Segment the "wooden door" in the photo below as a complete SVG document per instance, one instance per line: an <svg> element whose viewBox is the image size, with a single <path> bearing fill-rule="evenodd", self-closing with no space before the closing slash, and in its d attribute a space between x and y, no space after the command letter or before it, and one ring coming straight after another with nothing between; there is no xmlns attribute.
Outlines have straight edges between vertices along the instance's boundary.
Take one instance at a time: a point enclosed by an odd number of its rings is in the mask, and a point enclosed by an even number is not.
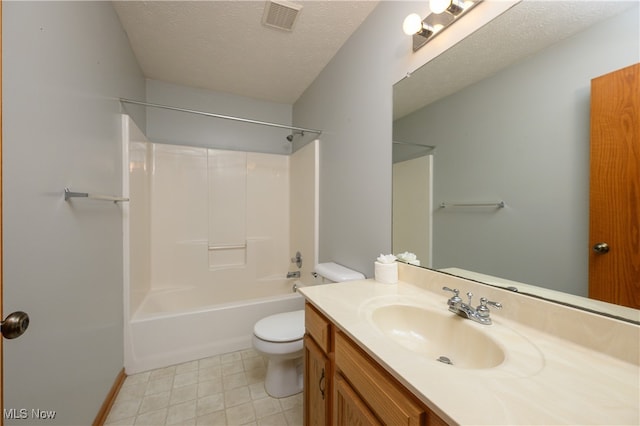
<svg viewBox="0 0 640 426"><path fill-rule="evenodd" d="M304 391L304 424L307 426L313 425L322 426L327 425L329 401L331 397L329 386L330 361L320 348L309 335L305 335L304 344L304 360L305 364Z"/></svg>
<svg viewBox="0 0 640 426"><path fill-rule="evenodd" d="M2 228L2 146L2 66L2 1L0 1L0 318L4 318L2 308L3 304L2 297L2 283L3 271L2 264L3 254L2 249L3 245ZM4 338L0 337L0 413L3 413L0 417L0 426L4 424L3 384L3 350L2 346Z"/></svg>
<svg viewBox="0 0 640 426"><path fill-rule="evenodd" d="M590 220L589 297L624 306L640 309L640 64L636 64L591 80L591 131Z"/></svg>

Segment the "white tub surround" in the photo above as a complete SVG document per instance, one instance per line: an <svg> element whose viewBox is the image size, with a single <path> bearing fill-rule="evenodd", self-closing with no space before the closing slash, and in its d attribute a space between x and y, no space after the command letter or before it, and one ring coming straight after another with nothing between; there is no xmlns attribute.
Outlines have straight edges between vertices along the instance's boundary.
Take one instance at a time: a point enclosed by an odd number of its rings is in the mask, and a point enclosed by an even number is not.
<svg viewBox="0 0 640 426"><path fill-rule="evenodd" d="M151 143L127 116L123 116L123 193L132 201L123 206L124 232L124 361L126 373L130 374L215 355L250 348L254 323L265 316L303 308L303 299L293 291L294 284L309 284L316 254L317 192L317 140L290 156ZM296 251L302 252L303 262L301 269L290 262ZM287 272L300 270L302 282L296 278L287 278Z"/></svg>
<svg viewBox="0 0 640 426"><path fill-rule="evenodd" d="M300 290L307 299L440 417L453 424L492 424L526 425L537 424L640 424L640 326L490 287L471 281L400 263L398 284L392 286L366 280L304 288ZM472 327L489 336L506 354L504 361L495 367L478 369L447 365L425 356L419 355L392 340L374 325L371 318L375 309L386 304L412 305L456 316L447 310L448 292L442 291L443 286L458 288L463 299L466 292L473 291L475 302L483 296L503 304L502 310L491 309L492 325L484 325L465 320Z"/></svg>

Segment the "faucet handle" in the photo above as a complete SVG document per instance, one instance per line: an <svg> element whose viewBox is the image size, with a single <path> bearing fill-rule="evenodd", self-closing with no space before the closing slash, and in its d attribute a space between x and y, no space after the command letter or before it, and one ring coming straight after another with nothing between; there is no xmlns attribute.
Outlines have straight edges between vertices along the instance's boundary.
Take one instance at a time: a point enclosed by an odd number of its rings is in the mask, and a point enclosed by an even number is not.
<svg viewBox="0 0 640 426"><path fill-rule="evenodd" d="M459 290L457 289L452 289L448 287L444 286L443 285L442 290L446 291L453 292L455 296L453 297L458 297L459 293Z"/></svg>
<svg viewBox="0 0 640 426"><path fill-rule="evenodd" d="M487 299L483 297L483 298L480 299L481 305L485 305L483 306L489 305L499 309L503 308L502 307L501 303L487 300Z"/></svg>
<svg viewBox="0 0 640 426"><path fill-rule="evenodd" d="M454 293L454 297L453 295L447 302L450 311L455 312L456 312L458 308L457 309L458 305L462 302L462 300L459 296L459 290L457 289L451 289L446 286L442 288L443 290L448 291Z"/></svg>
<svg viewBox="0 0 640 426"><path fill-rule="evenodd" d="M476 311L479 317L484 318L489 318L490 314L490 311L487 305L490 305L499 309L503 307L502 306L499 302L489 301L487 298L483 297L480 300L480 304L476 309Z"/></svg>

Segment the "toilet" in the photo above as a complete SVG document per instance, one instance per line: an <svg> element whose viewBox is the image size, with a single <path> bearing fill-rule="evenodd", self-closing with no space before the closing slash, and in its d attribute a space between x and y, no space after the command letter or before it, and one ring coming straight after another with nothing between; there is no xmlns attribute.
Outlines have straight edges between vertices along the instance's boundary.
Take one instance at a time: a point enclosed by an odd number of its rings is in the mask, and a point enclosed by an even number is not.
<svg viewBox="0 0 640 426"><path fill-rule="evenodd" d="M304 310L297 310L268 316L258 321L254 326L252 342L254 349L268 359L265 381L265 390L272 397L281 398L293 395L303 391L303 339L305 331ZM317 265L314 271L314 276L321 280L318 284L365 279L363 274L335 263L331 262Z"/></svg>

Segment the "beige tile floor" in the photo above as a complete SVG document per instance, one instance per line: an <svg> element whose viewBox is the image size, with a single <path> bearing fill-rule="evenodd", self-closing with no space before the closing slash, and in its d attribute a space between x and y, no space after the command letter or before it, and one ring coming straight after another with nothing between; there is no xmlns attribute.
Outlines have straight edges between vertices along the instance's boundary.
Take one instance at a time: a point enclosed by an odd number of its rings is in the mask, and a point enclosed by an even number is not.
<svg viewBox="0 0 640 426"><path fill-rule="evenodd" d="M128 376L125 381L107 418L106 425L262 425L284 426L302 424L302 394L280 399L270 397L264 390L264 379L266 368L266 361L252 349L249 349Z"/></svg>

